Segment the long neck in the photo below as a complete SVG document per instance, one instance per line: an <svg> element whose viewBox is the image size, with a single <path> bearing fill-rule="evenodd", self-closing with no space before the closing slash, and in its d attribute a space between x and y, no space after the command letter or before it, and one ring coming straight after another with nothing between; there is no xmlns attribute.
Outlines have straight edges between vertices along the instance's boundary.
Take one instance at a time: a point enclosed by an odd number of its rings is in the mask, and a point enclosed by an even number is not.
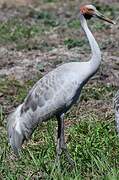
<svg viewBox="0 0 119 180"><path fill-rule="evenodd" d="M98 68L100 64L101 60L101 52L99 47L94 37L89 29L87 25L87 23L83 15L80 15L80 19L83 30L84 30L89 41L92 53L92 57L90 61L89 62L91 66L91 69L92 73L96 71Z"/></svg>

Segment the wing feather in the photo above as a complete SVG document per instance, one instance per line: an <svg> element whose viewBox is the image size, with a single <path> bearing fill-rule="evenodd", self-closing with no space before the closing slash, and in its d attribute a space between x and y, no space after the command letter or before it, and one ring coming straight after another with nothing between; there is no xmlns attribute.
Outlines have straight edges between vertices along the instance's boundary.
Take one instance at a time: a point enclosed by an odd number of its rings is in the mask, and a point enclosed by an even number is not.
<svg viewBox="0 0 119 180"><path fill-rule="evenodd" d="M78 87L78 80L75 80L77 79L72 77L74 76L72 72L66 69L63 71L59 69L55 69L55 70L49 73L39 80L33 87L29 93L25 100L22 108L22 112L26 112L27 111L31 108L34 113L37 109L46 109L45 110L47 114L47 111L51 111L51 113L55 111L54 110L60 109L71 102L71 100L75 94L76 91ZM40 114L40 110L39 111L39 116Z"/></svg>

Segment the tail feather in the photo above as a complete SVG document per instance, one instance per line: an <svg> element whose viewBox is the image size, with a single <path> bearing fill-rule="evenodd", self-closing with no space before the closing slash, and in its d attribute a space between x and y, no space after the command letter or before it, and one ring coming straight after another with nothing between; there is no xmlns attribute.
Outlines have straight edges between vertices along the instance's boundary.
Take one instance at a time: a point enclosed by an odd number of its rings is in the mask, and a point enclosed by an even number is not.
<svg viewBox="0 0 119 180"><path fill-rule="evenodd" d="M19 152L22 146L24 139L24 135L21 129L20 124L20 115L19 117L20 109L20 105L10 116L9 114L7 126L8 136L9 142L14 152L18 157L19 153Z"/></svg>
<svg viewBox="0 0 119 180"><path fill-rule="evenodd" d="M9 141L14 153L18 156L19 156L19 153L23 143L23 135L18 133L15 129L13 129L11 137L10 136Z"/></svg>
<svg viewBox="0 0 119 180"><path fill-rule="evenodd" d="M15 154L18 155L24 141L24 140L28 140L31 136L37 124L36 123L33 118L33 113L34 113L30 108L30 110L26 112L22 112L22 108L24 104L22 104L18 106L14 112L10 115L9 114L8 120L7 127L9 142Z"/></svg>

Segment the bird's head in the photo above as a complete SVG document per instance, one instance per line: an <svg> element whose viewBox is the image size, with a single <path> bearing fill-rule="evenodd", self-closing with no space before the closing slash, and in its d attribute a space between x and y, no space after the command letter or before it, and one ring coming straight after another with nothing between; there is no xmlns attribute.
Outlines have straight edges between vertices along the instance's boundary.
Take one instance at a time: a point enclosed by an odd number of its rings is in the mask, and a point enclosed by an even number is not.
<svg viewBox="0 0 119 180"><path fill-rule="evenodd" d="M89 18L95 17L103 20L108 22L112 24L114 24L116 23L111 20L112 19L107 18L97 10L95 6L91 5L83 5L85 6L81 6L80 9L80 14L81 14L87 19L91 19Z"/></svg>

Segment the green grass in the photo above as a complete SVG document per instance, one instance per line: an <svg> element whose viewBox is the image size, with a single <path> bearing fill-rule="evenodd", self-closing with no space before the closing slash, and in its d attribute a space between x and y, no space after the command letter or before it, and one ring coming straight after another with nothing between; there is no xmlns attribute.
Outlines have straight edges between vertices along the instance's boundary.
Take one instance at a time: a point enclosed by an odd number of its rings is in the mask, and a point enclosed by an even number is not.
<svg viewBox="0 0 119 180"><path fill-rule="evenodd" d="M58 34L62 34L62 30L59 30L64 28L63 36L64 35L62 42L65 42L61 45L66 45L69 49L75 47L80 47L84 48L84 50L89 50L88 46L85 47L87 44L87 41L81 38L77 41L76 31L81 28L79 18L76 17L76 18L72 20L72 17L67 17L64 21L63 17L61 20L57 14L57 12L49 10L34 10L33 8L29 9L27 15L23 13L24 15L21 17L14 17L6 21L0 23L0 44L4 46L7 45L5 44L10 45L12 49L19 50L32 50L32 49L36 50L47 51L52 50L53 47L55 47L55 43L51 43L45 40L46 35L50 32L56 31ZM92 26L93 31L98 31L100 32L104 30L109 28L109 25L104 23L101 21L95 21L94 19L94 23L91 19L90 23ZM117 7L104 6L102 11L106 11L106 15L110 17L111 15L112 17L116 16L116 12L118 11L118 7L116 8ZM57 2L48 0L44 2L53 2L57 3ZM97 4L97 6L100 10L100 4Z"/></svg>
<svg viewBox="0 0 119 180"><path fill-rule="evenodd" d="M105 85L101 83L98 83L95 87L92 83L92 86L90 85L84 88L84 89L81 95L81 99L86 101L89 100L93 100L91 99L96 100L100 100L102 99L107 101L112 99L113 98L115 93L116 93L116 89L117 89L116 87L111 85L106 85L105 83Z"/></svg>
<svg viewBox="0 0 119 180"><path fill-rule="evenodd" d="M25 20L19 17L16 18L16 17L4 22L1 22L0 25L0 44L3 45L10 45L14 47L14 49L19 50L24 50L22 49L29 50L35 49L35 50L39 49L41 50L45 49L47 50L52 48L50 47L49 47L48 43L42 40L41 41L42 37L45 37L45 33L49 32L50 31L54 28L59 25L60 22L58 20L53 13L46 11L36 11L32 9L30 10L29 11L27 19L28 18L32 18L32 20Z"/></svg>
<svg viewBox="0 0 119 180"><path fill-rule="evenodd" d="M70 39L65 39L64 41L64 45L66 45L68 49L75 48L73 47L78 47L85 46L85 40L80 40L74 39L68 38Z"/></svg>
<svg viewBox="0 0 119 180"><path fill-rule="evenodd" d="M0 26L0 41L1 43L8 42L17 42L23 38L26 38L27 39L34 36L34 35L39 34L43 31L39 26L34 26L26 25L23 23L22 22L22 21L18 19L16 20L12 19L14 20L10 20L6 22L1 23Z"/></svg>
<svg viewBox="0 0 119 180"><path fill-rule="evenodd" d="M62 155L61 159L61 163L58 167L55 163L56 148L55 143L55 138L57 123L54 119L52 119L38 127L36 131L33 133L32 138L27 145L23 147L20 159L14 157L10 147L8 146L8 142L4 120L6 118L5 114L5 110L1 104L0 113L0 144L3 146L0 146L0 174L3 179L30 179L34 178L49 179L77 179L75 180L84 179L118 179L119 173L119 139L117 135L115 130L115 126L113 114L111 114L109 120L103 115L99 117L99 116L94 113L88 112L85 113L85 116L80 113L80 115L76 114L77 106L74 106L73 110L65 116L66 125L67 123L70 126L66 126L65 132L68 149L71 155L75 162L75 167L73 168L70 167L64 155ZM8 103L15 104L21 103L27 93L29 88L33 85L36 80L27 82L23 85L16 81L12 81L5 79L4 81L2 80L0 84L0 90L4 95L5 99ZM100 86L89 87L85 88L82 94L82 99L87 101L91 99L99 100L102 93L105 98L112 98L113 94L112 92L115 91L115 87ZM84 94L87 95L86 99L83 99Z"/></svg>
<svg viewBox="0 0 119 180"><path fill-rule="evenodd" d="M115 132L115 128L113 120L106 122L102 120L100 121L97 116L96 118L93 114L83 118L80 117L80 121L77 119L75 124L68 128L66 128L67 140L68 149L72 156L75 161L75 167L71 171L70 168L71 168L68 164L66 159L62 156L61 160L61 164L58 168L54 162L55 160L55 155L54 134L56 123L50 120L48 123L44 124L35 131L32 137L32 139L27 146L25 146L21 155L21 159L12 159L11 151L7 145L6 141L6 133L2 133L2 148L0 154L1 163L0 164L0 174L2 174L3 178L8 179L24 178L31 179L31 176L35 176L38 178L39 174L44 179L79 179L85 178L83 179L96 179L100 178L105 179L111 179L112 177L116 180L119 175L119 140Z"/></svg>
<svg viewBox="0 0 119 180"><path fill-rule="evenodd" d="M68 22L67 23L68 27L70 28L77 29L81 28L79 19L75 19L77 20L71 20Z"/></svg>

